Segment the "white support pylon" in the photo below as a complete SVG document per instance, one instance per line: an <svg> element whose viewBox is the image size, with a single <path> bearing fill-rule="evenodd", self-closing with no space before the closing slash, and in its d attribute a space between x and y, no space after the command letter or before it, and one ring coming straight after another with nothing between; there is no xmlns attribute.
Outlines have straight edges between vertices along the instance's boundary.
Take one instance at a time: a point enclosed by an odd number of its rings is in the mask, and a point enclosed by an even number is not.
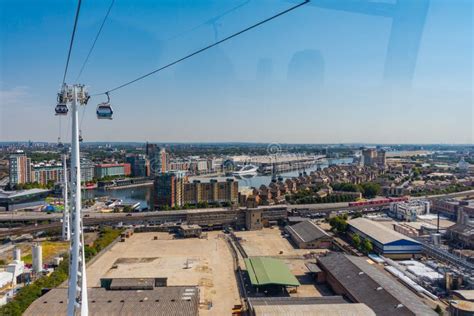
<svg viewBox="0 0 474 316"><path fill-rule="evenodd" d="M84 316L88 316L88 301L85 262L83 230L81 208L81 183L80 158L78 120L78 109L80 105L84 100L85 93L83 85L74 85L67 88L71 94L72 135L71 146L71 226L71 240L69 264L68 298L67 315L72 316L79 315Z"/></svg>
<svg viewBox="0 0 474 316"><path fill-rule="evenodd" d="M68 189L68 179L67 175L66 154L64 154L62 158L63 166L63 202L64 204L62 230L62 240L67 241L71 240L70 239L70 217L69 212Z"/></svg>

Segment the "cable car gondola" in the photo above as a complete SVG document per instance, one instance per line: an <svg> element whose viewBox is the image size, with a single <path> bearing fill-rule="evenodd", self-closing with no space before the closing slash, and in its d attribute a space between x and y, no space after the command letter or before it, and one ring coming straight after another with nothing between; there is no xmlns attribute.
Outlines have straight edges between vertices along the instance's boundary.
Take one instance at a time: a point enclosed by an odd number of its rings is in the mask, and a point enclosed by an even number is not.
<svg viewBox="0 0 474 316"><path fill-rule="evenodd" d="M79 142L83 142L82 132L83 131L79 130Z"/></svg>
<svg viewBox="0 0 474 316"><path fill-rule="evenodd" d="M96 113L98 119L110 119L111 121L113 114L113 110L110 104L110 98L108 94L109 93L106 93L108 100L107 102L100 103L97 107Z"/></svg>
<svg viewBox="0 0 474 316"><path fill-rule="evenodd" d="M60 91L62 92L58 93L57 98L58 103L55 108L55 114L58 115L67 115L68 111L67 100L67 95L65 91Z"/></svg>

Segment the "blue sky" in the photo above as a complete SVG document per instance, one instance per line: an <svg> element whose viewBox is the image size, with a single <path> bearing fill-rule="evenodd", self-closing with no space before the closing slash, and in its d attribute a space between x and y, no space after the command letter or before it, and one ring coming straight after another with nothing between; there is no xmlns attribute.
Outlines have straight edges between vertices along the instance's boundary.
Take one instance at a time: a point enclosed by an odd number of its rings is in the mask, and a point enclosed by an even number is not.
<svg viewBox="0 0 474 316"><path fill-rule="evenodd" d="M111 94L116 119L106 122L95 119L95 106L103 97L92 98L86 109L82 129L86 141L154 141L207 142L234 141L294 143L332 143L355 142L388 143L473 143L473 24L473 5L471 0L371 0L353 7L351 0L314 0L309 4L162 72ZM192 1L188 0L148 1L116 0L96 47L79 81L87 85L91 94L107 90L198 49L295 4L293 0ZM60 133L63 139L71 136L66 127L68 120L63 118L59 133L59 119L53 115L56 95L61 83L76 5L76 1L0 0L0 141L24 140L55 141ZM83 0L76 39L67 82L74 82L110 2Z"/></svg>

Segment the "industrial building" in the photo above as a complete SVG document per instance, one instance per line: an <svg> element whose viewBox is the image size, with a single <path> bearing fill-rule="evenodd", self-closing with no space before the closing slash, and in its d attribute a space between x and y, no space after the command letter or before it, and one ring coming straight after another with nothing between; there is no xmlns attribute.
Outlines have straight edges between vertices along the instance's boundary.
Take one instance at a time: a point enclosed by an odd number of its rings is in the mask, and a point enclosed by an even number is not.
<svg viewBox="0 0 474 316"><path fill-rule="evenodd" d="M455 225L448 227L446 234L446 236L452 243L457 245L463 249L474 249L474 222L471 217L474 218L474 214L470 210L464 206L457 208L457 221Z"/></svg>
<svg viewBox="0 0 474 316"><path fill-rule="evenodd" d="M332 238L322 229L316 224L312 221L306 220L291 226L286 226L285 229L287 231L291 238L298 248L303 249L314 249L329 248L332 243Z"/></svg>
<svg viewBox="0 0 474 316"><path fill-rule="evenodd" d="M248 299L250 310L250 315L255 316L291 316L310 315L314 316L341 315L364 316L374 316L376 315L367 305L359 303L349 303L341 296L324 296L322 297L251 297Z"/></svg>
<svg viewBox="0 0 474 316"><path fill-rule="evenodd" d="M388 257L397 258L409 258L421 254L422 248L421 244L413 239L399 233L375 221L360 217L348 221L349 229L352 233L357 234L364 239L368 239L372 243L374 252Z"/></svg>
<svg viewBox="0 0 474 316"><path fill-rule="evenodd" d="M183 225L185 224L178 226L178 235L181 237L185 238L200 237L202 233L202 228L198 225Z"/></svg>
<svg viewBox="0 0 474 316"><path fill-rule="evenodd" d="M474 201L465 200L449 199L442 199L438 200L433 200L433 210L442 214L452 219L457 220L458 215L460 210L461 210L470 216L474 217Z"/></svg>
<svg viewBox="0 0 474 316"><path fill-rule="evenodd" d="M352 256L340 253L333 253L319 258L317 263L321 270L318 274L318 280L329 283L328 284L337 295L343 295L352 302L365 304L378 315L390 316L421 315L438 315L431 308L427 306L412 292L380 270L368 263L366 258Z"/></svg>
<svg viewBox="0 0 474 316"><path fill-rule="evenodd" d="M397 219L405 221L416 221L419 215L428 214L430 213L430 202L422 200L413 200L411 201L407 201L394 203L390 204L390 209L388 215Z"/></svg>
<svg viewBox="0 0 474 316"><path fill-rule="evenodd" d="M170 316L193 316L198 315L199 297L199 288L195 286L180 286L160 287L156 286L155 281L151 282L145 282L141 278L138 283L132 279L127 279L127 282L120 280L118 288L113 286L114 280L108 288L102 287L88 288L88 306L90 315L102 315L115 316L136 315L145 316L149 315ZM51 290L32 303L25 312L23 316L39 316L66 315L67 303L67 288L56 288Z"/></svg>
<svg viewBox="0 0 474 316"><path fill-rule="evenodd" d="M301 286L299 282L291 272L286 264L280 260L269 257L250 257L244 259L245 264L252 286L254 286L258 293L261 289L270 290L283 290L288 287L296 287Z"/></svg>

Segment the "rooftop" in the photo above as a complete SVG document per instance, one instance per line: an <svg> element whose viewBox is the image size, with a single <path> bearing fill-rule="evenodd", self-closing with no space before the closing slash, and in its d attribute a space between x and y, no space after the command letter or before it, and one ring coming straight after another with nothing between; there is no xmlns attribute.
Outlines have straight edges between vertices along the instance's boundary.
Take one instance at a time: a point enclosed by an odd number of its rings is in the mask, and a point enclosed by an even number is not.
<svg viewBox="0 0 474 316"><path fill-rule="evenodd" d="M474 290L457 290L453 292L455 293L459 296L466 300L470 301L474 301Z"/></svg>
<svg viewBox="0 0 474 316"><path fill-rule="evenodd" d="M89 315L106 315L110 316L121 315L138 315L143 316L148 315L179 316L198 315L199 291L197 287L191 286L178 286L174 287L157 287L152 290L128 290L124 291L114 290L107 290L103 288L88 288L89 304ZM26 316L37 316L66 315L67 307L67 288L57 288L51 290L40 298L33 302L23 315Z"/></svg>
<svg viewBox="0 0 474 316"><path fill-rule="evenodd" d="M329 235L317 225L313 222L309 220L304 221L291 226L287 227L288 231L294 236L301 242L310 242L319 239L323 237L329 237Z"/></svg>
<svg viewBox="0 0 474 316"><path fill-rule="evenodd" d="M38 194L48 192L49 190L35 188L35 189L22 190L14 191L8 191L0 190L0 198L13 198L17 197L30 195L34 194Z"/></svg>
<svg viewBox="0 0 474 316"><path fill-rule="evenodd" d="M423 304L421 300L409 290L383 272L368 263L366 259L337 253L333 253L319 258L318 262L323 271L329 272L352 298L355 302L364 303L378 315L396 316L409 315L436 315L436 313L427 306Z"/></svg>
<svg viewBox="0 0 474 316"><path fill-rule="evenodd" d="M251 257L244 260L252 285L258 285L256 286L267 285L298 286L301 285L291 272L286 264L280 260L268 257Z"/></svg>
<svg viewBox="0 0 474 316"><path fill-rule="evenodd" d="M358 303L356 304L318 304L317 306L313 305L260 305L254 307L255 316L298 316L302 315L311 316L341 315L362 316L374 316L376 315L367 305Z"/></svg>
<svg viewBox="0 0 474 316"><path fill-rule="evenodd" d="M404 240L419 244L418 242L413 239L408 237L393 230L375 221L370 220L366 218L359 217L359 218L349 220L348 223L349 225L362 232L373 239L383 244L386 244L400 240Z"/></svg>

